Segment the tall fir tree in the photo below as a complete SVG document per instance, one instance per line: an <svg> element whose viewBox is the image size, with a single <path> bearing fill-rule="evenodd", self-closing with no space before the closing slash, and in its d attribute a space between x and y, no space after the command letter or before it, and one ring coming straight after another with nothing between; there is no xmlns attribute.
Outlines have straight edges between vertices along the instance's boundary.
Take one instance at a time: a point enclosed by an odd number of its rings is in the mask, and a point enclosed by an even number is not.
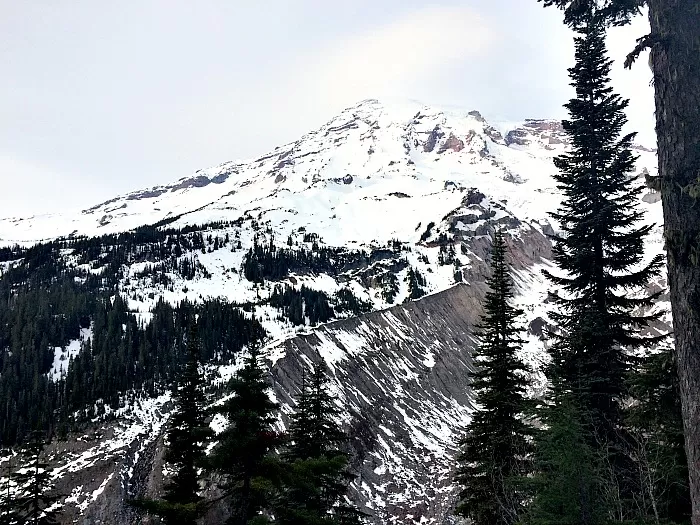
<svg viewBox="0 0 700 525"><path fill-rule="evenodd" d="M340 411L328 389L328 377L323 363L315 363L308 381L304 374L294 414L292 415L288 439L289 444L283 455L287 473L283 489L277 503L275 513L279 523L291 525L316 525L327 524L349 525L361 523L362 512L344 501L349 483L354 476L348 472L349 455L342 449L348 438L337 423Z"/></svg>
<svg viewBox="0 0 700 525"><path fill-rule="evenodd" d="M15 484L15 493L11 506L12 510L21 517L21 523L28 525L56 525L56 512L48 509L59 499L57 495L50 495L52 488L51 477L49 473L48 466L43 456L46 443L41 432L35 431L30 434L30 439L21 451L22 455L27 461L23 468L16 471L12 477Z"/></svg>
<svg viewBox="0 0 700 525"><path fill-rule="evenodd" d="M425 279L419 271L411 266L407 274L406 280L408 284L408 298L414 300L418 299L424 296L426 292L424 288L426 284Z"/></svg>
<svg viewBox="0 0 700 525"><path fill-rule="evenodd" d="M628 437L623 420L623 401L628 394L626 378L631 368L631 350L658 342L661 337L643 337L639 331L658 318L654 303L659 294L647 294L644 289L657 275L663 260L660 255L644 263L644 241L652 226L640 224L642 213L636 206L641 184L632 177L636 158L630 150L635 133L620 136L626 121L624 111L628 103L612 90L609 77L611 62L606 56L605 33L596 11L592 9L575 42L575 65L569 71L577 96L566 105L571 117L562 124L571 142L570 151L554 159L559 172L555 177L564 197L560 209L551 216L559 223L561 232L554 245L553 259L564 275L546 274L561 291L551 294L558 309L550 314L559 327L559 335L550 351L552 358L548 373L552 386L549 402L544 410L560 410L565 400L572 401L581 420L582 435L593 450L593 457L605 459L604 479L591 494L590 506L610 509L608 518L623 519L634 515L628 500L632 497L630 479L633 467L625 453ZM587 519L576 523L598 523ZM551 479L556 479L556 473L549 472ZM551 419L545 412L543 420ZM594 516L584 511L583 516ZM541 438L546 442L551 436Z"/></svg>
<svg viewBox="0 0 700 525"><path fill-rule="evenodd" d="M559 223L562 234L556 239L553 256L555 263L566 275L556 276L546 272L551 281L562 289L562 294L553 294L558 309L551 314L563 334L555 345L552 354L557 374L582 401L584 408L590 412L598 434L606 441L614 440L621 418L621 402L625 394L625 375L629 370L628 351L657 342L659 338L643 338L639 330L658 318L658 314L648 313L659 294L644 294L644 288L657 276L663 260L660 254L644 265L644 242L652 226L639 224L643 215L637 204L641 186L633 177L636 158L631 151L634 132L619 138L626 119L624 112L629 102L613 92L609 76L612 61L606 57L604 27L597 21L595 12L591 12L589 22L575 40L575 65L569 71L577 96L566 105L571 117L562 124L571 142L571 151L554 159L559 172L555 177L564 198L559 210L551 216Z"/></svg>
<svg viewBox="0 0 700 525"><path fill-rule="evenodd" d="M232 396L215 410L229 421L227 428L217 436L218 443L213 449L210 461L211 467L224 478L222 489L230 500L232 513L227 522L230 525L263 524L269 521L261 512L269 509L272 503L272 496L279 473L279 463L274 450L283 443L283 436L273 430L278 405L268 397L269 386L266 380L266 373L262 367L259 347L260 334L250 343L244 365L231 380L229 387Z"/></svg>
<svg viewBox="0 0 700 525"><path fill-rule="evenodd" d="M187 342L187 359L174 390L175 409L170 418L167 436L167 446L164 458L174 471L173 477L165 486L165 494L162 500L143 499L133 502L136 506L163 518L167 525L196 525L196 519L202 515L205 509L204 499L199 495L200 470L205 466L206 457L205 452L206 443L212 432L206 421L204 385L204 377L201 369L200 344L196 321L192 321Z"/></svg>
<svg viewBox="0 0 700 525"><path fill-rule="evenodd" d="M528 368L517 355L522 343L517 322L522 311L512 305L513 287L506 258L506 245L502 232L497 230L494 237L491 256L491 276L487 282L489 288L484 299L484 313L477 329L479 344L475 354L477 371L473 373L471 386L475 393L476 408L462 444L463 450L459 458L457 480L462 488L457 512L471 519L475 525L509 525L517 522L522 514L526 497L523 491L525 478L531 470L531 429L523 418L528 413L530 403L526 398L527 374Z"/></svg>
<svg viewBox="0 0 700 525"><path fill-rule="evenodd" d="M665 246L667 254L667 271L673 318L676 358L680 384L693 513L693 525L700 525L700 413L697 402L700 397L700 317L698 313L698 298L700 294L700 265L698 259L698 240L700 236L700 177L700 59L700 11L697 0L538 0L565 10L565 23L574 28L584 21L591 3L599 8L610 25L626 25L646 5L650 32L640 38L624 64L629 68L644 50L649 50L649 65L652 71L656 106L656 133L658 140L659 176L657 180L663 205Z"/></svg>

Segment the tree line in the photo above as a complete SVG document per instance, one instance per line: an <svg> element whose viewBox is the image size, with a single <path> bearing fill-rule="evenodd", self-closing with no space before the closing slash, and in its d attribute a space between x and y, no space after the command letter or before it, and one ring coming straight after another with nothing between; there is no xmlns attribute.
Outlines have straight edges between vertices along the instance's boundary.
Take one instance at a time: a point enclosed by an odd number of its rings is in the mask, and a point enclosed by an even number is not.
<svg viewBox="0 0 700 525"><path fill-rule="evenodd" d="M161 300L154 305L149 322L145 323L129 310L127 301L120 295L109 297L93 295L71 280L66 279L44 287L32 288L12 296L10 303L0 300L0 348L9 350L0 352L0 444L10 445L23 441L33 430L41 430L48 436L55 434L63 435L95 417L104 415L107 406L116 411L127 403L127 395L154 396L167 388L184 357L187 327L197 315L203 346L202 356L209 362L231 362L259 326L237 307L219 299L208 299L196 304L185 300L173 306ZM54 362L56 354L71 341L79 340L81 328L89 330L90 336L69 360ZM53 378L50 373L57 364L61 368Z"/></svg>

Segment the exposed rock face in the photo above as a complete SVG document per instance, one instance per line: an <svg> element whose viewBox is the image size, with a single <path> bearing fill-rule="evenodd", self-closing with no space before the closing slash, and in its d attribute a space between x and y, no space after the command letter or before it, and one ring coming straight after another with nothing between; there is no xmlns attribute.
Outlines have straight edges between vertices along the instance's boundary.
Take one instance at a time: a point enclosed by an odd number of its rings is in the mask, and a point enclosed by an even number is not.
<svg viewBox="0 0 700 525"><path fill-rule="evenodd" d="M183 189L194 188L199 188L204 187L212 183L214 181L203 175L198 175L193 177L188 178L177 184L171 187L170 186L170 191L175 191ZM222 182L226 180L224 176L223 180L219 179Z"/></svg>
<svg viewBox="0 0 700 525"><path fill-rule="evenodd" d="M509 145L514 144L522 146L526 146L530 144L530 140L526 137L528 136L527 132L521 129L510 130L506 135L505 140L506 145L511 146Z"/></svg>
<svg viewBox="0 0 700 525"><path fill-rule="evenodd" d="M483 123L486 122L486 121L482 115L478 110L473 110L468 112L468 115L473 117L478 121Z"/></svg>
<svg viewBox="0 0 700 525"><path fill-rule="evenodd" d="M498 130L491 126L487 126L484 130L484 132L493 142L501 144L506 144L505 140L502 134Z"/></svg>
<svg viewBox="0 0 700 525"><path fill-rule="evenodd" d="M167 186L159 186L149 189L132 192L121 198L111 199L91 207L82 211L83 214L89 214L93 213L97 210L123 199L127 201L137 201L151 199L155 199L171 192L193 188L202 188L212 184L221 184L225 182L232 173L236 173L237 169L235 166L225 165L228 169L221 169L217 175L211 177L201 174L196 174L191 177L181 179L177 182Z"/></svg>
<svg viewBox="0 0 700 525"><path fill-rule="evenodd" d="M431 132L428 137L423 147L423 151L427 153L431 152L435 149L436 145L440 139L444 136L444 132L440 130L439 126L436 126Z"/></svg>
<svg viewBox="0 0 700 525"><path fill-rule="evenodd" d="M523 125L508 132L505 138L506 145L514 144L520 146L528 146L536 142L540 144L546 149L554 149L554 146L566 144L567 140L567 136L560 121L536 119L527 119Z"/></svg>
<svg viewBox="0 0 700 525"><path fill-rule="evenodd" d="M467 421L472 403L468 375L472 367L472 327L478 318L483 287L460 285L444 292L380 312L327 325L311 334L297 337L281 345L285 355L272 369L275 393L283 404L293 404L289 394L297 392L303 369L308 370L310 362L326 361L330 367L339 396L345 409L353 447L353 466L361 475L353 486L355 497L372 516L372 523L442 523L451 513L455 492L451 479L457 442Z"/></svg>
<svg viewBox="0 0 700 525"><path fill-rule="evenodd" d="M160 196L167 192L167 189L157 189L147 190L131 194L126 197L126 200L137 200L155 198Z"/></svg>
<svg viewBox="0 0 700 525"><path fill-rule="evenodd" d="M464 141L458 138L453 134L451 133L447 140L443 144L439 149L438 153L443 153L449 150L454 152L458 152L464 149L465 145Z"/></svg>

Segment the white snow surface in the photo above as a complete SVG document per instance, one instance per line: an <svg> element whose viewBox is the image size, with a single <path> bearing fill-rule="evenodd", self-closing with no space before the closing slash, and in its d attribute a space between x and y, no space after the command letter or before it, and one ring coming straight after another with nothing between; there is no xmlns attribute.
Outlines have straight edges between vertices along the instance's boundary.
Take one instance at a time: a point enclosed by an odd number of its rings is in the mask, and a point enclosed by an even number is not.
<svg viewBox="0 0 700 525"><path fill-rule="evenodd" d="M421 233L415 225L433 220L437 211L455 209L461 201L459 187L477 187L495 201L506 201L508 210L521 219L546 221L558 198L551 175L556 172L551 159L566 148L559 131L533 128L531 122L499 126L505 131L519 131L529 144L506 143L496 127L472 112L421 105L415 102L397 103L366 100L342 112L321 128L258 158L243 162L228 162L197 172L174 183L124 195L78 213L42 215L0 220L0 239L4 244L19 243L24 244L71 234L90 235L118 232L180 216L175 226L252 216L263 222L270 221L281 239L302 226L311 227L328 245L343 246L398 238L404 241L416 241ZM652 171L656 164L654 153L639 149L643 165ZM451 137L462 144L451 150L447 142ZM556 125L555 121L536 121L546 128Z"/></svg>
<svg viewBox="0 0 700 525"><path fill-rule="evenodd" d="M65 347L55 347L54 352L54 358L52 367L48 374L51 379L55 381L64 377L67 373L69 364L71 359L78 355L84 342L92 339L92 328L82 328L78 339L71 340Z"/></svg>

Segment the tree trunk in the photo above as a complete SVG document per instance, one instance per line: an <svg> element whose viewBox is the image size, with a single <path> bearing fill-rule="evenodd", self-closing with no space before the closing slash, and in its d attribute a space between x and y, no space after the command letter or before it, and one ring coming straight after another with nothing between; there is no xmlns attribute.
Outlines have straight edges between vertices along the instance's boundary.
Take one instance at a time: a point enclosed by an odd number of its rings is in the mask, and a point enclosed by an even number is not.
<svg viewBox="0 0 700 525"><path fill-rule="evenodd" d="M654 75L659 164L666 245L668 260L668 277L672 307L686 446L690 475L690 490L693 507L693 525L700 525L700 201L700 101L700 2L696 0L648 0L652 37L651 65Z"/></svg>

